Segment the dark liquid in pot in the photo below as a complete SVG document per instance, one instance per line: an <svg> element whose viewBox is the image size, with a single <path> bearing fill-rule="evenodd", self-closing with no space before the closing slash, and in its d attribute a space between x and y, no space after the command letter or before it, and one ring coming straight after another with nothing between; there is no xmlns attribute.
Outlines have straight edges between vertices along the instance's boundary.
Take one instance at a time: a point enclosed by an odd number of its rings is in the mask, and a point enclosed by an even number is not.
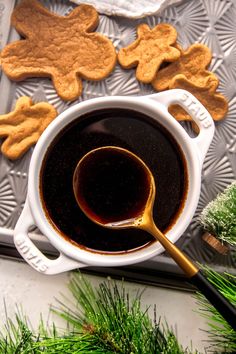
<svg viewBox="0 0 236 354"><path fill-rule="evenodd" d="M118 146L129 150L137 155L145 162L152 172L156 182L156 198L153 211L154 219L158 227L163 231L171 227L183 206L188 186L185 160L180 148L173 137L159 124L149 117L139 112L122 109L104 109L84 115L73 122L61 132L51 145L47 152L42 165L40 180L40 189L42 204L50 222L63 236L80 247L101 252L127 252L144 246L154 241L152 236L143 231L134 229L120 230L105 229L89 220L80 209L75 199L72 183L74 170L79 160L90 150L103 146Z"/></svg>
<svg viewBox="0 0 236 354"><path fill-rule="evenodd" d="M98 150L87 156L82 160L76 173L74 192L81 208L85 211L88 216L93 220L104 225L114 222L132 219L142 216L146 204L150 193L150 178L148 173L138 160L121 150L108 149L104 150Z"/></svg>

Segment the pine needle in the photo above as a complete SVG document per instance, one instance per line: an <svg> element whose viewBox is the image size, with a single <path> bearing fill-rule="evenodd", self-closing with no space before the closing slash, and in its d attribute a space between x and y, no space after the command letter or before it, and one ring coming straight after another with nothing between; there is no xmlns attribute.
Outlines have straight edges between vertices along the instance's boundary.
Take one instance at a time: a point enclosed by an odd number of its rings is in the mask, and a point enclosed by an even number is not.
<svg viewBox="0 0 236 354"><path fill-rule="evenodd" d="M234 182L230 185L220 194L204 208L200 217L200 221L203 225L204 229L216 237L220 240L226 242L234 247L236 244L236 182Z"/></svg>
<svg viewBox="0 0 236 354"><path fill-rule="evenodd" d="M0 334L0 354L13 354L30 353L35 354L39 352L33 349L36 342L37 342L37 338L33 334L28 325L25 319L21 318L19 314L16 314L14 323L11 319L7 319L6 323L5 328Z"/></svg>
<svg viewBox="0 0 236 354"><path fill-rule="evenodd" d="M236 353L236 332L232 328L214 307L205 299L203 295L199 294L198 293L197 297L201 307L200 313L207 319L210 329L208 332L209 342L213 350L217 350L217 353ZM213 270L208 267L203 267L204 270L208 279L235 307L236 305L236 276L227 273L221 274Z"/></svg>
<svg viewBox="0 0 236 354"><path fill-rule="evenodd" d="M96 289L92 287L80 273L75 273L70 283L69 287L73 295L77 305L71 310L60 301L60 309L55 309L56 313L62 317L77 331L95 336L106 349L113 353L132 354L147 354L156 354L160 353L167 354L176 354L191 353L187 350L184 350L178 342L174 334L167 326L161 325L160 319L153 324L147 312L141 309L141 294L137 293L135 298L131 300L128 292L125 289L123 282L119 287L116 282L109 280L104 282Z"/></svg>
<svg viewBox="0 0 236 354"><path fill-rule="evenodd" d="M143 311L141 308L141 293L137 293L134 299L131 300L129 294L125 289L124 283L118 286L116 282L109 280L102 282L98 288L94 288L80 273L74 273L73 277L70 282L69 288L75 300L67 305L65 299L58 301L59 308L55 308L54 311L65 320L68 325L62 334L55 325L49 330L41 318L38 331L34 332L29 326L25 317L17 315L14 323L11 319L7 319L5 328L0 335L0 354L37 354L41 353L54 354L70 354L74 353L89 354L114 354L118 353L123 354L191 354L190 350L182 348L173 332L166 323L161 324L161 320L155 314L154 323L150 318L148 314L148 309Z"/></svg>

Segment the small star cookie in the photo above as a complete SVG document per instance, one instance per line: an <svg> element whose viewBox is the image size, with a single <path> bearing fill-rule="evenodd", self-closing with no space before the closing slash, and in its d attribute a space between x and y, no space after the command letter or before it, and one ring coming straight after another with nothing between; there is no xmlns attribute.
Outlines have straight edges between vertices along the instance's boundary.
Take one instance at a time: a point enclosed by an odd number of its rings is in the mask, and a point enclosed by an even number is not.
<svg viewBox="0 0 236 354"><path fill-rule="evenodd" d="M217 87L219 82L218 78L211 72L206 70L211 61L212 57L211 51L205 45L197 43L190 46L187 50L183 52L178 60L170 64L166 67L159 71L152 82L152 85L155 90L160 91L166 90L169 88L171 80L177 75L181 74L185 76L188 80L198 86L202 87L206 85L210 81L215 84L215 87Z"/></svg>
<svg viewBox="0 0 236 354"><path fill-rule="evenodd" d="M57 115L56 109L51 105L45 102L41 102L34 105L30 97L23 96L17 100L14 111L0 116L0 137L5 139L1 146L1 152L8 158L12 160L18 159L20 157L33 145L37 142L41 134Z"/></svg>
<svg viewBox="0 0 236 354"><path fill-rule="evenodd" d="M77 7L68 16L60 16L51 12L44 7L36 0L22 0L12 13L11 23L16 29L25 39L8 44L1 52L1 59L2 69L9 78L16 81L20 81L30 77L50 77L59 96L64 100L74 100L80 96L82 92L82 79L95 80L99 80L103 79L109 75L113 69L116 63L116 54L115 49L111 41L100 33L93 33L99 22L98 14L92 6L83 4Z"/></svg>
<svg viewBox="0 0 236 354"><path fill-rule="evenodd" d="M180 51L175 46L177 35L175 28L168 24L163 23L157 25L151 30L147 24L140 24L137 29L137 39L127 47L121 49L118 54L118 60L122 67L127 69L137 66L136 73L136 79L144 83L150 83L154 78L162 63L165 62L172 62L176 60L180 57Z"/></svg>
<svg viewBox="0 0 236 354"><path fill-rule="evenodd" d="M185 75L177 75L170 83L169 89L175 89L177 88L186 90L193 94L205 107L215 121L218 121L223 119L227 113L228 109L228 103L225 97L221 94L216 92L215 82L210 82L204 87L200 87L195 85L186 79ZM192 121L191 117L183 108L178 105L172 105L169 107L169 111L179 122L184 120L188 121Z"/></svg>

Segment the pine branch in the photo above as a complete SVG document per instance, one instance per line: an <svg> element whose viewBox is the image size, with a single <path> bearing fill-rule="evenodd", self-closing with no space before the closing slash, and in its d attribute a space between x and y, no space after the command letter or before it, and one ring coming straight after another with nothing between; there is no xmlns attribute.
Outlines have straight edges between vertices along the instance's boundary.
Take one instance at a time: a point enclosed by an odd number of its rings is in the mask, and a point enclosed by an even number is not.
<svg viewBox="0 0 236 354"><path fill-rule="evenodd" d="M203 295L199 294L197 296L200 306L200 312L208 321L210 329L208 332L209 340L212 349L217 350L217 353L236 353L236 332L232 328L212 305L205 299ZM207 267L203 267L206 275L212 284L236 307L236 277L230 274L226 273L222 275L211 269Z"/></svg>
<svg viewBox="0 0 236 354"><path fill-rule="evenodd" d="M54 354L70 354L75 353L92 354L114 354L118 353L127 354L190 354L190 350L182 348L173 332L166 323L161 324L160 317L157 321L156 309L155 312L154 324L151 320L148 314L148 308L145 312L141 308L141 293L137 293L136 297L131 301L129 294L125 289L124 282L119 286L115 282L110 280L105 281L97 288L93 288L91 284L79 273L75 273L70 282L69 287L74 297L74 301L67 306L65 299L59 302L60 307L54 310L58 314L65 320L68 325L66 330L62 333L57 329L55 325L49 330L41 319L38 331L34 333L23 316L17 315L15 323L8 318L4 331L0 335L0 354L37 354L41 353Z"/></svg>
<svg viewBox="0 0 236 354"><path fill-rule="evenodd" d="M38 354L39 352L33 348L38 339L33 333L29 327L26 320L22 318L19 314L16 314L14 323L11 319L7 319L5 326L5 330L0 333L0 354L16 354L25 353Z"/></svg>
<svg viewBox="0 0 236 354"><path fill-rule="evenodd" d="M48 354L60 354L58 353L69 354L80 353L85 354L89 353L100 354L113 354L113 352L105 349L103 345L101 345L99 340L95 336L87 335L83 335L79 336L74 334L69 334L68 336L56 338L44 338L39 342L35 344L34 348L37 348L40 352L44 352Z"/></svg>
<svg viewBox="0 0 236 354"><path fill-rule="evenodd" d="M236 246L236 181L229 186L220 194L204 208L200 217L200 221L203 225L204 229L216 237L220 240L226 242L231 245Z"/></svg>
<svg viewBox="0 0 236 354"><path fill-rule="evenodd" d="M73 326L73 329L78 331L96 336L101 339L101 344L105 345L107 349L114 353L130 354L131 353L153 353L176 354L189 353L189 350L183 350L172 331L166 326L160 324L160 319L153 324L146 311L142 311L141 306L141 294L138 293L134 299L130 300L129 294L125 290L124 283L119 286L114 281L108 280L100 284L99 289L94 289L81 274L77 273L72 279L69 286L77 305L73 310L60 301L61 309L54 310L69 323Z"/></svg>

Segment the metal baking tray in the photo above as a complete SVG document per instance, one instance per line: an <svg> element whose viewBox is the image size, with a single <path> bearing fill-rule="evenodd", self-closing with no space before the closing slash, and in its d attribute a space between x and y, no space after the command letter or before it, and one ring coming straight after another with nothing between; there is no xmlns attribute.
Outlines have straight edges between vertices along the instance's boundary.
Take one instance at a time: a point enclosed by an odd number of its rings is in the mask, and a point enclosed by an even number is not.
<svg viewBox="0 0 236 354"><path fill-rule="evenodd" d="M205 43L212 51L213 57L210 69L221 79L218 91L224 94L229 100L229 111L225 120L216 124L216 130L214 138L205 160L202 175L202 185L199 203L194 217L189 227L177 243L180 248L194 260L220 271L226 270L236 275L236 258L233 250L226 256L220 255L202 240L202 229L199 222L199 215L203 207L230 183L236 179L236 57L236 40L235 36L236 28L236 2L232 0L187 0L168 8L161 14L137 20L132 20L120 17L108 17L100 14L100 22L97 31L107 35L112 41L117 49L126 46L136 38L136 26L141 23L147 23L151 28L162 21L173 24L178 32L178 42L185 48L195 42ZM8 112L12 109L17 99L23 95L31 96L35 102L45 100L52 104L61 112L70 106L87 99L109 95L125 95L138 96L153 93L152 85L143 85L136 80L134 70L124 70L117 64L113 73L105 80L98 82L85 81L83 95L75 102L64 102L57 95L50 80L43 78L37 79L33 78L17 83L10 82L5 75L1 72L0 91L0 114ZM13 243L13 229L24 205L27 189L27 175L32 149L24 157L15 162L11 162L0 154L0 253L5 256L18 257ZM145 262L127 267L109 269L93 268L87 269L92 272L122 276L132 280L183 288L187 287L183 274L175 264L165 253ZM0 0L0 49L7 43L20 38L14 29L10 27L10 15L16 3L16 0ZM44 0L41 2L51 10L62 15L68 14L75 5L65 0ZM31 237L44 252L50 255L56 255L55 251L44 236L37 230L32 230Z"/></svg>

